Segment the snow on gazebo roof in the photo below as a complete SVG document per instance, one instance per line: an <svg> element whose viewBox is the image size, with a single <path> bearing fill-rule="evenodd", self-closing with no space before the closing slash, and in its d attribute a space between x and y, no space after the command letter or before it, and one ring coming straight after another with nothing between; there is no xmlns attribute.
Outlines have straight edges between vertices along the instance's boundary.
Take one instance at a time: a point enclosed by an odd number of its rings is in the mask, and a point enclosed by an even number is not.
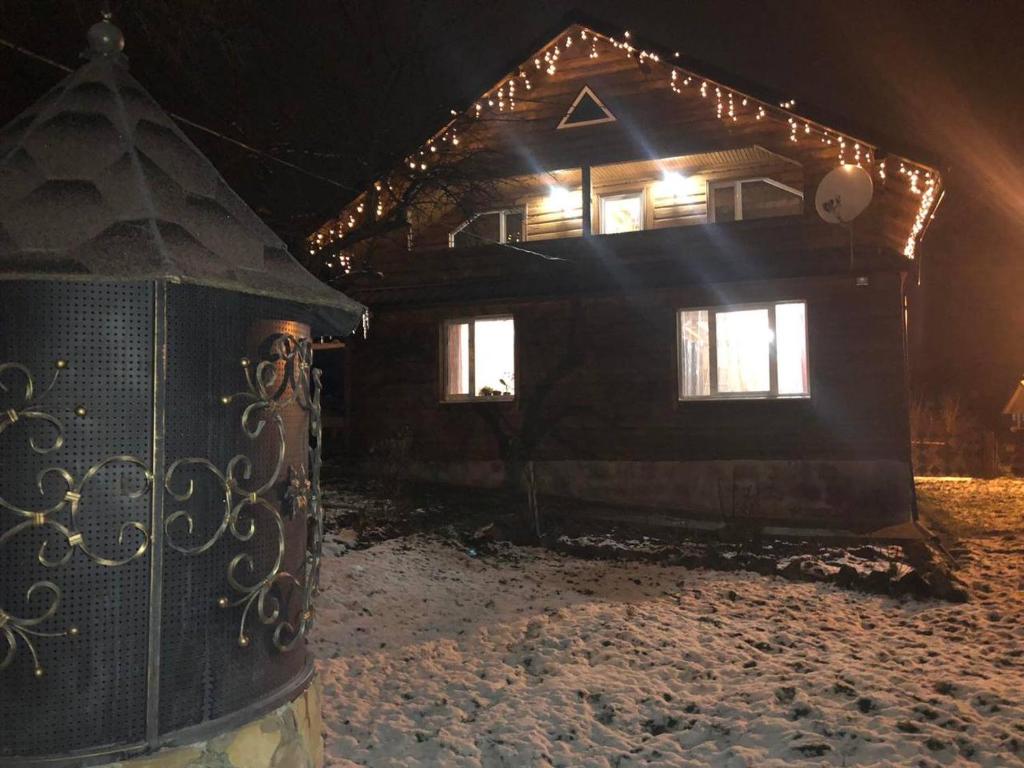
<svg viewBox="0 0 1024 768"><path fill-rule="evenodd" d="M336 333L351 331L365 311L362 306L316 279L291 256L285 245L229 187L223 178L128 71L121 31L106 20L89 29L88 61L0 131L0 279L56 279L114 281L165 279L278 298L316 306Z"/></svg>

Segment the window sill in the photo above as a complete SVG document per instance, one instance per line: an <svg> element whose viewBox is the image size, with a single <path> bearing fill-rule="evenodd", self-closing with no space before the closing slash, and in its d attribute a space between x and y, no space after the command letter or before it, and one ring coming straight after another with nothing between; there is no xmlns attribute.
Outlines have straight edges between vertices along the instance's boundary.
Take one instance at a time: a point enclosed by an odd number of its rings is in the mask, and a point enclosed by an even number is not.
<svg viewBox="0 0 1024 768"><path fill-rule="evenodd" d="M445 398L440 401L442 405L457 404L490 403L507 403L515 401L515 395L496 395L494 396L474 396L452 397Z"/></svg>
<svg viewBox="0 0 1024 768"><path fill-rule="evenodd" d="M808 402L812 399L810 395L768 395L755 394L751 395L721 395L678 398L678 404L701 403L753 402Z"/></svg>

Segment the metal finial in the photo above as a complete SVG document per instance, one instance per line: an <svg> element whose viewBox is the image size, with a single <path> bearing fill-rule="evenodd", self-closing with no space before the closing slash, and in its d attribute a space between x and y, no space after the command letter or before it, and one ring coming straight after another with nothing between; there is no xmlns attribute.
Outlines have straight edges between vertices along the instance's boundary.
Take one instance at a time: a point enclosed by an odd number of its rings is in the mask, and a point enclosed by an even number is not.
<svg viewBox="0 0 1024 768"><path fill-rule="evenodd" d="M91 26L87 35L90 54L107 57L117 55L123 50L125 42L123 34L119 28L111 22L112 15L109 8L104 8L102 12L103 20Z"/></svg>

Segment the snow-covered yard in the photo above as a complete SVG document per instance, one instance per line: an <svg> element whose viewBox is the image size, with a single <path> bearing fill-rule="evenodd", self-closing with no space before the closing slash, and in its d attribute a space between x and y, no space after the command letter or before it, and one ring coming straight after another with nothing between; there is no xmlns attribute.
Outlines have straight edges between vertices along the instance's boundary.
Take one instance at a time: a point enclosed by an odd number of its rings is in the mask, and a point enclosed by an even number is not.
<svg viewBox="0 0 1024 768"><path fill-rule="evenodd" d="M968 604L879 597L744 572L724 572L574 559L531 548L507 547L498 555L476 558L436 537L413 536L325 559L317 647L324 682L328 764L332 766L625 766L922 765L1024 765L1024 481L922 482L922 497L942 508L936 519L962 536L961 575L973 595Z"/></svg>

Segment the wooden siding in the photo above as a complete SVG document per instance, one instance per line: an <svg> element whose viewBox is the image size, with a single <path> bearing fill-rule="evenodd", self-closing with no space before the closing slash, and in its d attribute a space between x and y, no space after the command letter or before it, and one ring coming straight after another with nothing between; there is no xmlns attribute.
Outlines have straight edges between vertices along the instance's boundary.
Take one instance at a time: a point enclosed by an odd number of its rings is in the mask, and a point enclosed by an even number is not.
<svg viewBox="0 0 1024 768"><path fill-rule="evenodd" d="M874 274L868 286L858 286L851 276L681 287L632 294L381 311L375 316L369 339L354 344L355 443L363 451L402 428L412 428L415 459L425 461L498 460L502 449L492 423L497 410L513 425L528 417L550 421L551 433L539 443L536 458L652 461L720 459L844 460L849 459L906 460L909 446L899 274ZM684 307L799 298L807 302L811 399L678 402L675 312ZM508 313L516 319L517 395L514 403L439 404L438 327L445 317ZM552 374L558 378L542 400L539 391ZM568 362L567 372L556 374Z"/></svg>
<svg viewBox="0 0 1024 768"><path fill-rule="evenodd" d="M811 201L819 180L837 165L837 147L797 131L792 138L787 123L773 115L757 120L752 105L738 107L737 120L717 118L713 90L706 99L700 95L699 80L675 94L669 86L669 70L656 62L640 62L609 49L593 60L576 47L563 53L554 77L525 65L532 89L517 88L516 109L484 116L460 133L460 147L487 159L483 171L499 181L491 199L466 200L456 206L447 201L411 222L411 242L415 250L446 249L450 232L474 210L486 210L515 204L527 209L526 240L538 241L575 238L582 233L581 211L574 206L569 212L546 210L547 186L553 182L574 190L579 188L579 167L591 166L596 189L602 185L602 169L620 163L642 163L654 158L714 158L704 169L687 168L687 175L714 176L710 168L728 168L726 176L754 175L758 170L748 156L755 147L777 160L764 173L802 191L806 200L801 220L810 231L821 226ZM857 246L902 252L921 201L899 173L900 159L891 157L885 182L870 165L876 187L874 201L856 223ZM706 212L705 190L697 189L683 201L648 199L651 229L703 223ZM559 131L557 125L583 86L589 86L617 117L616 121ZM358 245L355 260L391 279L391 273L379 266L378 259L393 265L415 259L404 236Z"/></svg>
<svg viewBox="0 0 1024 768"><path fill-rule="evenodd" d="M641 191L644 201L645 217L644 230L699 224L707 221L707 186L711 182L768 177L800 191L803 186L803 172L799 164L758 147L749 147L735 150L652 160L634 161L596 166L591 169L591 189L592 232L600 232L600 197ZM525 214L525 240L532 241L582 236L582 203L579 170L572 169L502 180L503 196L487 203L486 208L521 208ZM665 189L660 179L669 171L686 175L685 194L678 195ZM551 186L563 186L571 194L573 204L567 207L552 202L549 196ZM420 247L436 244L438 237L419 242ZM447 224L451 219L437 221L439 227Z"/></svg>
<svg viewBox="0 0 1024 768"><path fill-rule="evenodd" d="M580 188L569 190L575 200L581 200L566 209L552 205L547 196L539 195L528 198L522 203L526 214L526 241L540 240L582 236L582 205Z"/></svg>
<svg viewBox="0 0 1024 768"><path fill-rule="evenodd" d="M837 148L797 132L793 142L787 125L772 117L756 120L751 107L739 107L738 120L718 119L713 96L702 98L696 83L674 94L668 84L668 70L654 62L643 64L611 51L595 59L566 53L559 62L557 73L550 77L541 71L528 71L533 89L518 92L515 110L483 118L461 137L464 145L487 153L495 178L516 179L536 178L535 188L510 197L508 188L480 208L493 208L515 203L527 208L526 240L576 237L583 231L579 208L553 212L545 202L550 172L590 165L596 192L603 185L602 168L621 163L639 165L653 158L699 157L713 160L702 168L688 168L689 174L709 178L733 178L764 173L804 192L804 219L810 223L818 218L811 202L818 181L837 164ZM863 242L902 252L921 198L911 193L896 163L883 183L872 170L877 188L874 202L858 221L858 238ZM558 123L583 86L589 86L617 117L616 121L558 131ZM652 198L650 226L655 228L703 222L704 191L698 189L679 205ZM418 248L444 247L456 216L440 215L432 221L417 221L414 240ZM763 164L751 161L750 150L756 147L776 161ZM562 185L578 190L579 182Z"/></svg>

